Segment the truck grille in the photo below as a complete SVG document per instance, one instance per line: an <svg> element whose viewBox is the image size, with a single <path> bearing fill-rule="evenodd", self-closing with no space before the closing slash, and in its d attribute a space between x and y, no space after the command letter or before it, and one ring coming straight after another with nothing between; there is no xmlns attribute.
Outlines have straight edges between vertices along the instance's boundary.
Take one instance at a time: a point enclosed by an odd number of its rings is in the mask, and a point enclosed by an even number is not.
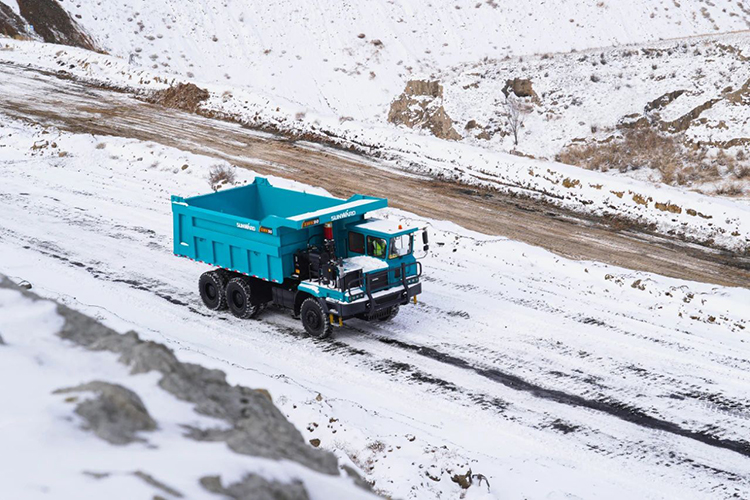
<svg viewBox="0 0 750 500"><path fill-rule="evenodd" d="M379 272L368 275L368 279L371 293L387 288L389 284L388 281L388 270L384 270Z"/></svg>

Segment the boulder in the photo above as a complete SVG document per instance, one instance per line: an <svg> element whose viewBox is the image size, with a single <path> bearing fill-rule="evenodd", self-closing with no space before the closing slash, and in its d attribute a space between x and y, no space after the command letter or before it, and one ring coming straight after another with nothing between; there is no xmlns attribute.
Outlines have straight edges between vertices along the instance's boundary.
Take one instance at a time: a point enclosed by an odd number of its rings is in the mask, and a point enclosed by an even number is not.
<svg viewBox="0 0 750 500"><path fill-rule="evenodd" d="M454 130L452 121L443 107L443 87L436 81L413 80L408 82L403 93L391 104L388 116L388 122L398 125L404 125L410 128L421 129L427 129L438 138L452 140L459 140L463 137Z"/></svg>
<svg viewBox="0 0 750 500"><path fill-rule="evenodd" d="M532 81L529 79L516 78L512 79L508 79L505 86L502 91L506 98L510 95L511 92L518 97L525 97L532 98L533 101L538 102L539 98L533 89Z"/></svg>
<svg viewBox="0 0 750 500"><path fill-rule="evenodd" d="M94 399L85 399L78 404L75 411L85 421L85 428L92 431L99 437L113 444L122 445L144 440L136 436L138 432L156 430L156 422L152 419L139 396L134 392L122 386L100 381L95 381L75 387L57 390L54 394L63 394L89 392L95 394Z"/></svg>

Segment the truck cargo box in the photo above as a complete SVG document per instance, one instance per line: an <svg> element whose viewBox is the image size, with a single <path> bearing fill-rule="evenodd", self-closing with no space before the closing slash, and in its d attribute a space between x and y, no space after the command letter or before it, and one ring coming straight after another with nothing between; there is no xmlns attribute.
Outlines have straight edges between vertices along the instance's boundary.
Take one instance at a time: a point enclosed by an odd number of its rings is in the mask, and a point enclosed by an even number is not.
<svg viewBox="0 0 750 500"><path fill-rule="evenodd" d="M263 178L256 178L252 184L203 195L187 198L172 196L174 231L174 254L279 284L294 273L294 253L307 247L312 239L322 234L321 225L332 221L334 233L343 232L343 225L364 218L364 213L387 206L387 199L356 195L346 200L275 187Z"/></svg>

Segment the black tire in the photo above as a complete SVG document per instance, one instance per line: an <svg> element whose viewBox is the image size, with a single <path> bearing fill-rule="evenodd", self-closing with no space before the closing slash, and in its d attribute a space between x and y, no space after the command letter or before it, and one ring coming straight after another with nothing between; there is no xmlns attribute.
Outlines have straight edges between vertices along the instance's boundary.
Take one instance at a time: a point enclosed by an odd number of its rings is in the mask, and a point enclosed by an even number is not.
<svg viewBox="0 0 750 500"><path fill-rule="evenodd" d="M252 304L252 298L253 294L251 284L248 279L241 277L231 278L226 286L226 301L229 309L234 316L243 319L247 319L256 317L262 309L262 305L256 304Z"/></svg>
<svg viewBox="0 0 750 500"><path fill-rule="evenodd" d="M396 305L389 308L389 312L385 316L378 318L379 321L384 322L389 321L395 318L399 312L401 306L397 305Z"/></svg>
<svg viewBox="0 0 750 500"><path fill-rule="evenodd" d="M313 337L322 339L330 336L333 328L329 316L319 301L315 298L310 297L304 300L301 306L300 315L302 323L307 333Z"/></svg>
<svg viewBox="0 0 750 500"><path fill-rule="evenodd" d="M199 279L199 291L201 298L206 306L212 310L223 310L227 308L226 293L225 295L226 277L222 272L216 271L210 271L202 274Z"/></svg>

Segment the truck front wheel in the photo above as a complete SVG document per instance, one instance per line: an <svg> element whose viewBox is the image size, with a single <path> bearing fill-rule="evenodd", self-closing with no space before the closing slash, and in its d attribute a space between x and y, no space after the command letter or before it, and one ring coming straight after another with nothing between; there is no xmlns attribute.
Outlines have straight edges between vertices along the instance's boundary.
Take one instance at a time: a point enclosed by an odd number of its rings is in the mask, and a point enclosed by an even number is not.
<svg viewBox="0 0 750 500"><path fill-rule="evenodd" d="M254 305L251 303L252 293L252 289L248 280L242 277L235 277L230 280L226 287L226 301L229 308L233 315L239 318L245 319L254 318L261 310L261 305Z"/></svg>
<svg viewBox="0 0 750 500"><path fill-rule="evenodd" d="M225 293L226 279L222 273L215 271L210 271L202 274L199 279L199 289L200 295L206 307L212 310L222 310L227 308L226 294Z"/></svg>
<svg viewBox="0 0 750 500"><path fill-rule="evenodd" d="M328 315L319 301L315 298L309 297L303 301L300 311L300 315L302 323L307 333L312 336L318 338L326 338L332 333L332 326Z"/></svg>
<svg viewBox="0 0 750 500"><path fill-rule="evenodd" d="M395 305L388 308L388 312L383 316L379 317L378 320L382 322L390 321L396 317L399 311L399 305Z"/></svg>

